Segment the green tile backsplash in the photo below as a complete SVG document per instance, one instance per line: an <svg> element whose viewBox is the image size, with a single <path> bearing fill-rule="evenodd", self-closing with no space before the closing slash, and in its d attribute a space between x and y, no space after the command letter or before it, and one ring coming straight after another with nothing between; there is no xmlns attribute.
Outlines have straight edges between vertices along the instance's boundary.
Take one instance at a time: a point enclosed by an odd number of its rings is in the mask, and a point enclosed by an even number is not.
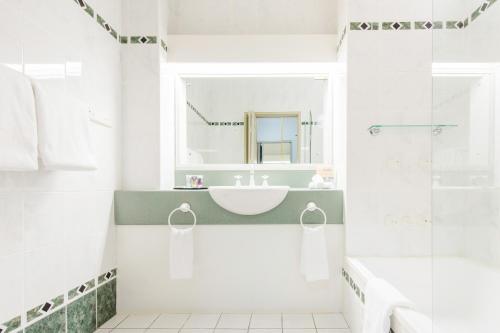
<svg viewBox="0 0 500 333"><path fill-rule="evenodd" d="M29 326L25 329L25 333L66 333L66 309L65 307L58 310L44 318Z"/></svg>
<svg viewBox="0 0 500 333"><path fill-rule="evenodd" d="M116 313L116 280L112 280L112 281L101 286L97 287L97 326L99 327L113 317Z"/></svg>

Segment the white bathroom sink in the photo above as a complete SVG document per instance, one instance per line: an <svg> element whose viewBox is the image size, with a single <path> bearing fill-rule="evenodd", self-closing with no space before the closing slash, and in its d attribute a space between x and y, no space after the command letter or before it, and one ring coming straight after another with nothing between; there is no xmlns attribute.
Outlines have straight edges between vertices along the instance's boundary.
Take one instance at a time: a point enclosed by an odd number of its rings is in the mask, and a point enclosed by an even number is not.
<svg viewBox="0 0 500 333"><path fill-rule="evenodd" d="M257 215L271 210L283 202L289 190L289 186L211 186L208 190L213 200L220 206L230 212L241 215Z"/></svg>

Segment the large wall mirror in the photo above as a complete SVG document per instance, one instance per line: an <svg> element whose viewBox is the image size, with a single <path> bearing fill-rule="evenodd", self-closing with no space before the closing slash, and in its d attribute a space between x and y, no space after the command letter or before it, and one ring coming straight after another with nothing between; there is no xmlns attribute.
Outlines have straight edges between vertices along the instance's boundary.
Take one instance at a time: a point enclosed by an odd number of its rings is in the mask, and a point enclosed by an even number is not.
<svg viewBox="0 0 500 333"><path fill-rule="evenodd" d="M185 75L179 74L176 85L177 151L177 168L195 169L199 168L208 169L224 165L246 165L279 166L292 168L332 163L332 90L329 71L321 73L301 74L294 73L241 75L235 74Z"/></svg>

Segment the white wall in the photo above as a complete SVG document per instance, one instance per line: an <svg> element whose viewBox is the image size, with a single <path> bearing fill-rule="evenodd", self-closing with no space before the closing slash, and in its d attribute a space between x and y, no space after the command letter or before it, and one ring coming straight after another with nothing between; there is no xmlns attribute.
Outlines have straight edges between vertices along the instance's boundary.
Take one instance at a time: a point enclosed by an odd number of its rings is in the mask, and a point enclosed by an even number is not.
<svg viewBox="0 0 500 333"><path fill-rule="evenodd" d="M336 33L336 0L296 0L292 2L285 0L262 1L232 0L169 0L169 7L170 12L168 29L170 34L202 34L206 35L221 34L245 35L252 34L323 34Z"/></svg>
<svg viewBox="0 0 500 333"><path fill-rule="evenodd" d="M174 62L263 62L267 63L278 62L333 62L336 58L335 48L336 44L336 35L332 34L314 35L181 35L169 34L168 38L169 48L169 61Z"/></svg>
<svg viewBox="0 0 500 333"><path fill-rule="evenodd" d="M0 63L21 66L31 64L46 65L53 64L80 63L82 72L75 75L68 73L57 79L84 102L95 112L111 119L112 129L91 123L91 134L96 146L98 170L90 172L82 171L43 171L16 173L0 172L0 265L2 273L0 277L0 324L93 278L104 272L116 267L115 234L112 199L114 190L120 187L121 179L120 166L121 90L120 45L73 1L0 1L0 29L2 36L0 51ZM88 3L114 27L121 28L120 0L95 0Z"/></svg>
<svg viewBox="0 0 500 333"><path fill-rule="evenodd" d="M235 313L256 311L273 312L340 312L342 300L341 293L341 268L344 254L343 225L330 225L326 227L327 244L331 276L330 281L307 283L299 271L301 238L301 229L299 225L282 225L250 226L239 225L237 226L197 226L194 231L195 266L193 280L169 280L169 226L118 226L118 246L120 274L118 297L119 312L154 312L162 311L185 312L213 312L222 311Z"/></svg>
<svg viewBox="0 0 500 333"><path fill-rule="evenodd" d="M432 82L431 70L432 58L432 31L419 30L397 31L378 30L374 31L349 31L347 50L347 133L346 168L347 172L346 197L346 242L348 255L361 256L418 256L431 254L430 196L431 190L431 140L430 129L397 129L383 130L379 136L372 137L367 130L373 124L427 124L431 122ZM394 2L377 2L365 0L348 1L348 21L367 22L398 21L413 21L432 17L432 1L411 0Z"/></svg>

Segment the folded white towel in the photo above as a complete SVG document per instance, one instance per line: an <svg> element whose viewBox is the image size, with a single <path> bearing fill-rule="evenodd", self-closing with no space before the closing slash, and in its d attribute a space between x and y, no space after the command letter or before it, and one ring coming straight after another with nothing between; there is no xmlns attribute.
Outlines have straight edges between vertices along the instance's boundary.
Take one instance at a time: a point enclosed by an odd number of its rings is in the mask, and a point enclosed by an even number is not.
<svg viewBox="0 0 500 333"><path fill-rule="evenodd" d="M305 277L308 282L323 280L329 280L329 269L327 252L324 226L314 228L310 227L303 227L301 258L301 272Z"/></svg>
<svg viewBox="0 0 500 333"><path fill-rule="evenodd" d="M368 281L365 294L366 300L364 311L364 322L363 333L390 333L390 318L395 308L399 307L408 308L412 308L414 307L413 303L404 296L390 284L382 279L375 278Z"/></svg>
<svg viewBox="0 0 500 333"><path fill-rule="evenodd" d="M171 228L170 237L170 250L169 257L170 275L171 279L191 279L193 275L193 228L184 229Z"/></svg>
<svg viewBox="0 0 500 333"><path fill-rule="evenodd" d="M33 81L33 87L35 94L35 99L38 127L38 142L40 159L44 169L53 170L92 170L96 169L96 161L90 135L88 108L75 98L70 98L64 90L53 86L47 81Z"/></svg>
<svg viewBox="0 0 500 333"><path fill-rule="evenodd" d="M0 64L0 171L30 171L38 169L37 134L35 106L33 91L31 85L30 80L22 74Z"/></svg>

